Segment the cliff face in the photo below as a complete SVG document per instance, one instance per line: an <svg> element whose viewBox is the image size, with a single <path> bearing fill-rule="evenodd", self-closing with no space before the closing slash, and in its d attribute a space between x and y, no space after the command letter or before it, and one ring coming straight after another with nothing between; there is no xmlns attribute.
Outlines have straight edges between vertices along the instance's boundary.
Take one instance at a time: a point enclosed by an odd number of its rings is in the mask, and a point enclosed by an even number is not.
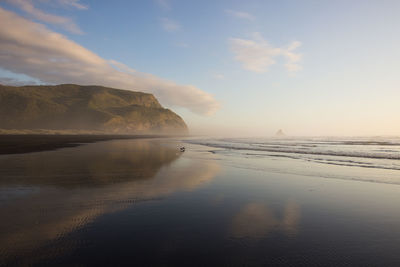
<svg viewBox="0 0 400 267"><path fill-rule="evenodd" d="M183 119L169 109L163 108L155 97L151 94L116 89L99 86L84 86L68 84L52 86L27 86L17 87L0 85L0 129L35 129L100 131L107 133L119 133L123 134L138 133L186 133L188 129Z"/></svg>

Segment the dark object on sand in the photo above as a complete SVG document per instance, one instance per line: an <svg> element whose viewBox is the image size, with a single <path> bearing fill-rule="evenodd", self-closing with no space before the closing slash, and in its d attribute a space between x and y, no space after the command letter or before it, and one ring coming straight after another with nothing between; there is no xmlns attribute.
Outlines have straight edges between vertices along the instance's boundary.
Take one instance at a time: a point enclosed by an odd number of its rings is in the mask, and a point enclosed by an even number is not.
<svg viewBox="0 0 400 267"><path fill-rule="evenodd" d="M180 151L183 152L185 152L185 147L180 147Z"/></svg>

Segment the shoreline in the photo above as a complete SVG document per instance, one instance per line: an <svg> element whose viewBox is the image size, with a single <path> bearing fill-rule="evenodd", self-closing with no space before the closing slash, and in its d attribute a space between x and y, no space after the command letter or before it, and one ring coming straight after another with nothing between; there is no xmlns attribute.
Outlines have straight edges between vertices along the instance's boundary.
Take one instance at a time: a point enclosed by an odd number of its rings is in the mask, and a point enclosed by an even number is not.
<svg viewBox="0 0 400 267"><path fill-rule="evenodd" d="M123 135L93 134L95 135L87 134L2 134L0 137L0 155L15 154L21 154L26 153L46 151L69 147L76 147L85 144L103 141L123 139L137 139L160 138L172 138L178 136L164 135Z"/></svg>

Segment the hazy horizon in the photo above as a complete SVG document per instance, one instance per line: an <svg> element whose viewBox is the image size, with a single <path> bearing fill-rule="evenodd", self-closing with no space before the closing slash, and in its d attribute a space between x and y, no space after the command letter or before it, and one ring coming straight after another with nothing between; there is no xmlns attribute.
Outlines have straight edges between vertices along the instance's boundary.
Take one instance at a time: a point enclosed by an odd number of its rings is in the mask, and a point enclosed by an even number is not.
<svg viewBox="0 0 400 267"><path fill-rule="evenodd" d="M84 85L93 84L154 94L163 106L170 108L184 119L193 135L214 135L238 137L271 137L281 128L287 136L400 136L400 79L397 71L400 67L399 36L397 29L400 24L400 2L396 1L265 1L211 1L191 2L174 0L128 1L61 0L49 1L23 0L4 0L0 5L0 84L16 85L27 84L52 84L71 83Z"/></svg>

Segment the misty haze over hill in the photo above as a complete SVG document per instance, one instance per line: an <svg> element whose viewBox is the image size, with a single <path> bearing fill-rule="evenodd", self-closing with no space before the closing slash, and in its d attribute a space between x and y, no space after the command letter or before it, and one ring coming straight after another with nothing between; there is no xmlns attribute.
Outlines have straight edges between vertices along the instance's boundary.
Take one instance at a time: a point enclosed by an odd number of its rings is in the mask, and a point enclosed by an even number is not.
<svg viewBox="0 0 400 267"><path fill-rule="evenodd" d="M122 90L98 86L84 86L69 84L51 86L25 86L17 87L0 85L0 129L32 130L39 129L93 131L107 133L127 134L140 133L187 133L187 127L182 118L172 111L163 107L152 94Z"/></svg>

